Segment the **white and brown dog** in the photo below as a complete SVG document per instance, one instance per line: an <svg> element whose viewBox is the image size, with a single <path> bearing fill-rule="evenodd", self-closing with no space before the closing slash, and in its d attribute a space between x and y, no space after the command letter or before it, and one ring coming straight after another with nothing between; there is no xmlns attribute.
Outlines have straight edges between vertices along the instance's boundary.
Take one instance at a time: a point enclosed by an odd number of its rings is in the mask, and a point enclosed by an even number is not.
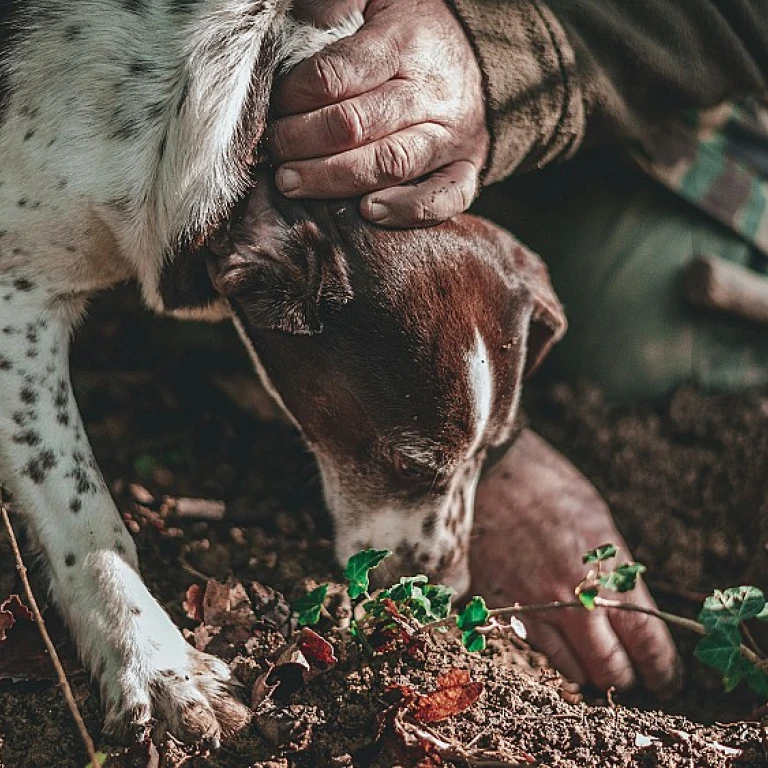
<svg viewBox="0 0 768 768"><path fill-rule="evenodd" d="M254 149L263 131L272 74L282 63L300 59L355 28L321 32L292 23L282 0L4 0L0 9L0 334L0 479L10 488L48 567L52 594L70 628L84 662L100 683L109 729L124 737L138 735L154 720L183 740L213 740L244 722L248 711L230 694L231 674L223 663L191 648L141 582L135 548L90 452L68 378L69 337L93 292L129 278L137 280L151 309L195 316L232 316L265 382L302 432L319 461L341 561L367 544L394 549L401 569L415 567L464 590L468 582L467 554L475 486L486 449L509 439L515 421L521 380L565 329L563 315L540 262L505 232L469 215L429 230L403 232L380 230L361 221L354 203L298 205L276 195L266 174L252 176Z"/></svg>

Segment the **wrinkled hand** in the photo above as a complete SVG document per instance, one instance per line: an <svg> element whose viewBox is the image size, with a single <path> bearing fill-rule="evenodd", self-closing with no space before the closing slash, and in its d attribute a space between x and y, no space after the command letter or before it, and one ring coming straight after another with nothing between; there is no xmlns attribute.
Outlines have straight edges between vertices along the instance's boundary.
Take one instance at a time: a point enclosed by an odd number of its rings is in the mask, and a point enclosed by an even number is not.
<svg viewBox="0 0 768 768"><path fill-rule="evenodd" d="M304 0L298 3L297 14L319 25L330 25L354 8L364 12L365 24L355 35L337 42L294 68L276 87L274 103L277 117L269 134L269 147L279 167L276 177L278 189L288 197L335 198L364 195L359 208L364 218L387 227L425 226L442 221L468 208L477 191L478 177L486 160L489 144L480 69L465 33L444 0Z"/></svg>
<svg viewBox="0 0 768 768"><path fill-rule="evenodd" d="M593 547L610 542L621 546L621 557L632 558L615 527L605 504L591 484L559 453L531 431L525 430L517 442L483 479L478 490L472 548L472 594L483 594L493 606L574 600L574 588L587 573L580 557ZM660 620L642 614L619 611L565 609L546 612L535 618L523 617L531 644L546 654L552 662L567 678L580 683L590 682L604 690L614 684L620 689L632 686L637 672L649 689L664 693L676 684L678 676L677 656L666 626ZM645 586L640 582L632 592L610 597L650 607L656 607Z"/></svg>

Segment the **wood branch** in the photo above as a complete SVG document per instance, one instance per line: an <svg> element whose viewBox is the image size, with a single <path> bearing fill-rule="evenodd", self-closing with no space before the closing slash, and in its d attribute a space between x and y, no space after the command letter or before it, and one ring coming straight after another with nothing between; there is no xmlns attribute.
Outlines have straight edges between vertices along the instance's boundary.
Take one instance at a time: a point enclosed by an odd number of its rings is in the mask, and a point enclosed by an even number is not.
<svg viewBox="0 0 768 768"><path fill-rule="evenodd" d="M36 623L57 674L63 694L84 744L93 768L99 768L102 764L78 707L69 683L67 676L46 626L28 579L27 572L5 503L2 488L0 488L0 514L9 537L18 573L20 577Z"/></svg>
<svg viewBox="0 0 768 768"><path fill-rule="evenodd" d="M768 324L768 276L764 276L744 266L713 256L698 256L680 271L679 284L682 295L693 305L729 313L755 323Z"/></svg>

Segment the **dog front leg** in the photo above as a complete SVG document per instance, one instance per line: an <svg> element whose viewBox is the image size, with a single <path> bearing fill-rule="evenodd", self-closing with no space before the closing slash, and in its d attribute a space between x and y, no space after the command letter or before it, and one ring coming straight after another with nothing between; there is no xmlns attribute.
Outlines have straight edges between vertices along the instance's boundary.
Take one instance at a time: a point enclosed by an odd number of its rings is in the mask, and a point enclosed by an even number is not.
<svg viewBox="0 0 768 768"><path fill-rule="evenodd" d="M33 279L6 274L0 276L0 379L3 395L0 405L0 478L9 487L48 568L52 594L71 631L85 665L98 679L107 713L105 729L121 738L139 738L153 720L183 741L218 740L222 732L235 730L247 721L248 710L227 692L233 681L224 662L191 648L140 579L134 543L126 530L96 464L75 403L69 379L68 350L71 329L85 301L59 297Z"/></svg>

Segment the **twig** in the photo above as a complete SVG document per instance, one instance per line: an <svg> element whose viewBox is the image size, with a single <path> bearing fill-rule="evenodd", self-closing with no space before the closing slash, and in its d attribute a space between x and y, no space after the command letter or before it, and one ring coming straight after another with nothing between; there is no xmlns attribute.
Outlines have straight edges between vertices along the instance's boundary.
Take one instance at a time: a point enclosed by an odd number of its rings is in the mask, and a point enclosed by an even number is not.
<svg viewBox="0 0 768 768"><path fill-rule="evenodd" d="M81 715L57 652L48 632L30 584L20 550L5 503L2 490L0 487L0 512L9 537L17 569L38 628L57 674L63 694L84 744L89 758L93 768L99 768L101 764L96 752L94 744Z"/></svg>

